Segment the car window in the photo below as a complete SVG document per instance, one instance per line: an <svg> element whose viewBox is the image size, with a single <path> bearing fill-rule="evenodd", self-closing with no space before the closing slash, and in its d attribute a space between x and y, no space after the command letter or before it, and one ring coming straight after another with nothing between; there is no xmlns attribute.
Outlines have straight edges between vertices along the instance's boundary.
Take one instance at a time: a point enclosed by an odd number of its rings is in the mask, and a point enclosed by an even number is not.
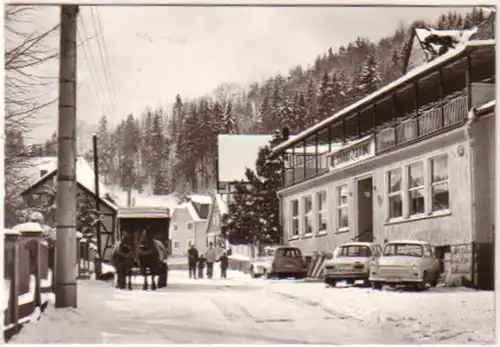
<svg viewBox="0 0 500 347"><path fill-rule="evenodd" d="M301 257L301 255L300 250L299 250L295 248L281 248L276 251L276 256L279 257L292 258L296 258Z"/></svg>
<svg viewBox="0 0 500 347"><path fill-rule="evenodd" d="M384 247L383 256L403 256L422 257L424 252L424 248L421 244L401 243L394 243L392 244L388 244Z"/></svg>
<svg viewBox="0 0 500 347"><path fill-rule="evenodd" d="M370 247L366 246L351 245L347 245L345 246L341 246L338 248L336 253L336 257L371 257L372 253Z"/></svg>

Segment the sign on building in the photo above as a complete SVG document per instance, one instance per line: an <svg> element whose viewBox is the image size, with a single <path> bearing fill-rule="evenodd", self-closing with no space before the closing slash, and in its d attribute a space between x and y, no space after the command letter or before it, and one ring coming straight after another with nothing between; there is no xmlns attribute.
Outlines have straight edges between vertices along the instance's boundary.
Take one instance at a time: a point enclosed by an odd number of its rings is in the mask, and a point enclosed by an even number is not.
<svg viewBox="0 0 500 347"><path fill-rule="evenodd" d="M348 145L328 155L329 166L330 170L336 170L353 164L374 156L375 156L375 141L374 137L370 136L369 137L355 142Z"/></svg>

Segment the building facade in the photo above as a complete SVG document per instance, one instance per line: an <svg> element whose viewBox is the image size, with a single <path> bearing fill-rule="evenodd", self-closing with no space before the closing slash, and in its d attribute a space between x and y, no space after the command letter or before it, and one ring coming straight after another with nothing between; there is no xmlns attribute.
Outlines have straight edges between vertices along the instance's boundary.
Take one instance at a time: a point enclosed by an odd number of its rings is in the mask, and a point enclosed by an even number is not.
<svg viewBox="0 0 500 347"><path fill-rule="evenodd" d="M24 190L21 195L25 203L28 207L41 210L44 216L45 223L53 227L56 227L55 214L55 208L57 181L57 169L55 168L49 171L44 166L40 171L40 177ZM105 187L101 184L99 193L100 197L99 202L101 239L102 253L101 255L104 260L111 260L111 251L117 238L117 214L118 208L114 202L106 196ZM95 204L96 196L94 184L94 172L83 157L77 158L76 173L77 190L78 198L78 206L82 207L86 206L92 209L95 209Z"/></svg>
<svg viewBox="0 0 500 347"><path fill-rule="evenodd" d="M495 41L471 41L461 47L411 71L395 81L291 139L275 147L274 151L293 158L295 154L305 154L311 144L316 143L316 152L307 165L300 161L298 165L289 159L283 171L284 188L279 192L285 243L300 247L307 256L315 252L332 252L337 245L351 240L383 242L399 239L414 239L428 241L434 246L443 266L453 274L478 286L488 286L492 283L493 267L495 160ZM333 145L343 143L340 149Z"/></svg>
<svg viewBox="0 0 500 347"><path fill-rule="evenodd" d="M193 245L201 252L206 249L206 230L207 220L210 204L202 203L198 203L191 201L187 201L174 207L170 220L169 233L172 244L172 256L183 256L187 255L188 248Z"/></svg>

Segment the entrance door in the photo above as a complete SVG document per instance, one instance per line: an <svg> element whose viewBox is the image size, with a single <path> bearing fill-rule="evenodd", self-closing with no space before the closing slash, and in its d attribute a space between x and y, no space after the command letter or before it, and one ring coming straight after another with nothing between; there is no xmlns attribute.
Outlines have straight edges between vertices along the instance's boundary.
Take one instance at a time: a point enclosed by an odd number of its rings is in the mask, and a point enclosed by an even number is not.
<svg viewBox="0 0 500 347"><path fill-rule="evenodd" d="M367 177L357 181L357 203L358 211L357 216L358 220L357 227L357 240L361 242L373 242L373 200L372 177Z"/></svg>

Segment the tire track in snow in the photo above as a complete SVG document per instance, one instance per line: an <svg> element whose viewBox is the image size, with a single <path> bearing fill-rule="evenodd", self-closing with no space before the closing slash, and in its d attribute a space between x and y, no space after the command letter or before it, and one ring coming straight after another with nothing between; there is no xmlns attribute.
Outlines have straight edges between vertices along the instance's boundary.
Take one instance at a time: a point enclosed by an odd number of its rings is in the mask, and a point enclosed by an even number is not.
<svg viewBox="0 0 500 347"><path fill-rule="evenodd" d="M326 307L319 302L317 302L310 300L301 298L288 294L283 293L270 289L271 293L283 298L289 301L294 302L300 306L300 304L315 308L320 310L329 315L324 319L334 319L351 320L359 322L365 322L361 318L340 312Z"/></svg>

